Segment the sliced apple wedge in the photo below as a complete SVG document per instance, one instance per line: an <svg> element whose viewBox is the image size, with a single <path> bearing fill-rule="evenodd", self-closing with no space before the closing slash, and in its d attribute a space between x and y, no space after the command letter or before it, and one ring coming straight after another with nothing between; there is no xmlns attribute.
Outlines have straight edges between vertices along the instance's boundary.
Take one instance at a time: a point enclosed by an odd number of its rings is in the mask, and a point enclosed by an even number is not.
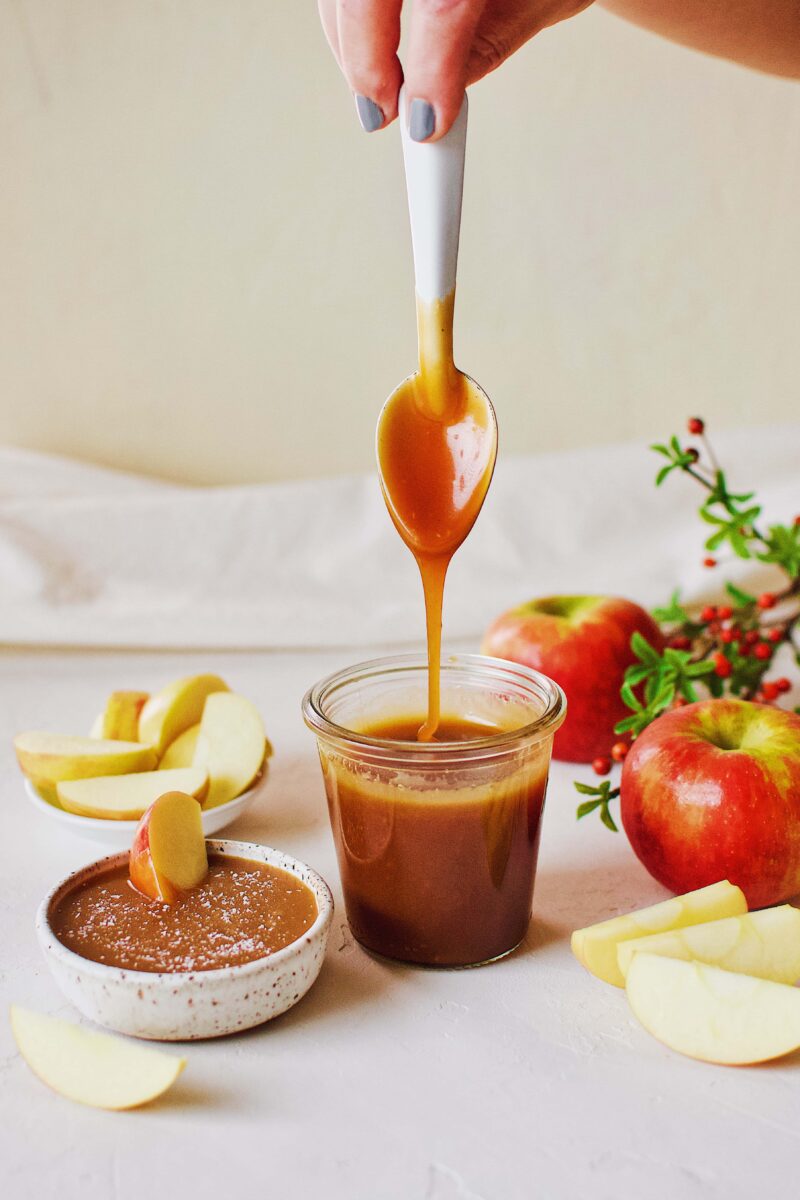
<svg viewBox="0 0 800 1200"><path fill-rule="evenodd" d="M170 904L174 903L204 880L208 869L200 806L196 799L180 791L171 791L160 796L144 813L136 830L129 858L129 875L134 886L148 898Z"/></svg>
<svg viewBox="0 0 800 1200"><path fill-rule="evenodd" d="M186 730L167 746L159 762L159 769L165 770L192 766L200 726L198 722Z"/></svg>
<svg viewBox="0 0 800 1200"><path fill-rule="evenodd" d="M64 781L153 770L157 764L157 757L152 747L133 742L104 740L84 737L36 732L17 734L14 745L19 764L23 772L33 783L46 791L54 788L57 783Z"/></svg>
<svg viewBox="0 0 800 1200"><path fill-rule="evenodd" d="M633 1013L648 1032L671 1048L691 1057L718 1064L743 1065L767 1061L800 1049L800 990L784 984L727 971L714 966L637 952L631 963L627 980L627 995Z"/></svg>
<svg viewBox="0 0 800 1200"><path fill-rule="evenodd" d="M21 1055L35 1074L56 1092L72 1100L95 1107L114 1110L132 1109L149 1102L161 1095L173 1084L186 1066L185 1059L104 1034L89 1031L65 1021L36 1013L15 1005L11 1007L12 1032Z"/></svg>
<svg viewBox="0 0 800 1200"><path fill-rule="evenodd" d="M622 975L626 978L634 955L643 952L688 961L698 961L731 971L793 985L800 977L800 911L789 905L777 907L626 941L617 945L618 962Z"/></svg>
<svg viewBox="0 0 800 1200"><path fill-rule="evenodd" d="M617 947L622 942L649 934L694 925L724 917L740 915L747 912L747 904L742 890L725 880L709 886L637 911L614 918L574 932L571 941L572 950L577 959L593 974L604 981L620 987L625 987L625 980L618 964Z"/></svg>
<svg viewBox="0 0 800 1200"><path fill-rule="evenodd" d="M202 804L208 790L209 782L207 773L198 767L162 771L158 770L129 775L99 777L59 783L56 788L58 800L65 810L81 816L118 820L139 820L154 801L167 791L178 791L186 793Z"/></svg>
<svg viewBox="0 0 800 1200"><path fill-rule="evenodd" d="M129 690L113 692L108 699L103 714L101 737L109 739L140 741L138 733L140 714L149 697L149 693Z"/></svg>
<svg viewBox="0 0 800 1200"><path fill-rule="evenodd" d="M265 757L271 753L259 712L251 702L237 694L228 692L209 695L204 708L193 761L193 765L207 770L210 781L209 791L205 804L206 809L222 804L245 791L261 770Z"/></svg>
<svg viewBox="0 0 800 1200"><path fill-rule="evenodd" d="M138 730L138 740L154 746L159 755L184 731L200 721L206 699L211 693L228 692L228 686L219 676L212 674L201 674L176 680L151 696L141 711Z"/></svg>

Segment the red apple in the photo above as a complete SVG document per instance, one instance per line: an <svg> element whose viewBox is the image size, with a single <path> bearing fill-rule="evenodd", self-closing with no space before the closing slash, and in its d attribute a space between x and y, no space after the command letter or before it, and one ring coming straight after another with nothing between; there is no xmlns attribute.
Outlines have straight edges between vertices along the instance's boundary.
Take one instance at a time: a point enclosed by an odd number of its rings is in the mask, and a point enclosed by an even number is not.
<svg viewBox="0 0 800 1200"><path fill-rule="evenodd" d="M596 596L555 596L530 601L499 616L486 631L481 652L514 661L539 670L554 679L567 695L567 718L554 739L554 757L563 761L590 762L596 757L608 755L618 736L613 733L615 724L630 713L619 694L625 670L636 659L629 645L633 632L638 632L659 651L665 642L657 624L642 607L626 599Z"/></svg>
<svg viewBox="0 0 800 1200"><path fill-rule="evenodd" d="M636 739L624 763L621 784L621 819L632 847L650 874L675 893L682 893L725 878L742 888L751 909L776 904L800 893L800 716L784 710L734 699L718 699L689 705L661 716Z"/></svg>

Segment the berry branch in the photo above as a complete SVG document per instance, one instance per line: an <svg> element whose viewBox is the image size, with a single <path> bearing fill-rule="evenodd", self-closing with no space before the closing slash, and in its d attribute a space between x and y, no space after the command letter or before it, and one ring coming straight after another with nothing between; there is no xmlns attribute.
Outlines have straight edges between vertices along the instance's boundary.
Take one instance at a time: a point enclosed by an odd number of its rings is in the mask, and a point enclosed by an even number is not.
<svg viewBox="0 0 800 1200"><path fill-rule="evenodd" d="M688 420L688 433L700 439L702 450L682 446L676 437L650 448L667 461L658 470L654 484L659 488L672 473L681 472L693 478L706 493L698 515L711 529L705 543L704 565L713 570L718 564L715 554L727 547L738 557L776 565L784 575L784 585L777 591L753 595L725 581L726 602L693 610L682 604L677 590L666 605L652 611L667 640L662 653L636 632L630 642L636 661L626 670L620 694L631 713L616 725L615 732L633 740L663 712L701 699L700 691L716 698L727 695L772 705L793 686L787 677L766 678L782 645L788 646L800 666L800 514L789 524L759 525L762 509L753 492L732 493L708 439L704 422L696 417ZM596 786L575 782L576 791L588 797L577 809L578 820L596 810L607 827L617 831L608 806L621 792L606 779ZM597 775L609 775L613 763L624 761L630 741L615 742L608 756L597 757L591 765Z"/></svg>

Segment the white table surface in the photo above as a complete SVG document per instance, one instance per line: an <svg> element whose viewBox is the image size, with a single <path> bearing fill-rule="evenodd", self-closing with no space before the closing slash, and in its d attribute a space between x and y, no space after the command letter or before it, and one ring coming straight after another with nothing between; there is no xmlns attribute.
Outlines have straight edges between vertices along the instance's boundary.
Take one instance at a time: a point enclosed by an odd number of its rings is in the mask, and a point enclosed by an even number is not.
<svg viewBox="0 0 800 1200"><path fill-rule="evenodd" d="M3 926L0 984L3 1008L14 1002L74 1020L78 1015L57 991L40 956L32 928L36 905L55 880L97 855L91 846L54 829L26 803L9 741L22 728L88 727L106 693L118 687L149 688L195 669L216 670L260 706L276 749L272 779L258 807L230 828L231 836L273 844L314 865L332 885L338 906L327 959L317 984L295 1010L255 1031L214 1042L186 1044L188 1068L167 1097L137 1112L108 1114L58 1098L35 1078L16 1052L7 1020L0 1023L0 1192L9 1200L141 1200L297 1197L301 1200L544 1200L559 1198L674 1200L767 1196L794 1186L800 1142L800 1057L760 1068L732 1069L701 1064L673 1054L641 1030L627 1009L624 994L588 976L571 957L567 939L572 928L663 897L623 840L594 822L574 823L573 767L555 766L548 796L532 925L521 949L502 963L471 971L427 971L376 961L354 944L345 921L314 744L299 715L300 698L311 681L355 658L352 652L176 652L0 651L0 780L6 835L2 874Z"/></svg>

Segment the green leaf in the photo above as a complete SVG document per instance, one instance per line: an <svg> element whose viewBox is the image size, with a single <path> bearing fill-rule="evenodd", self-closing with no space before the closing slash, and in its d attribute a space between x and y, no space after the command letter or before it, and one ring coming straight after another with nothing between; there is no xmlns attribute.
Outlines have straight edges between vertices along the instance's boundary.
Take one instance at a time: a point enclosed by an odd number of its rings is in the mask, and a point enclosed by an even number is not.
<svg viewBox="0 0 800 1200"><path fill-rule="evenodd" d="M575 790L582 794L594 796L600 795L601 796L608 792L610 785L610 781L606 780L598 785L590 785L581 783L577 781L574 782Z"/></svg>
<svg viewBox="0 0 800 1200"><path fill-rule="evenodd" d="M712 674L715 668L713 662L706 660L688 664L685 670L685 675L692 678L700 677Z"/></svg>
<svg viewBox="0 0 800 1200"><path fill-rule="evenodd" d="M678 624L682 625L690 622L689 613L679 604L680 590L676 589L672 594L668 605L661 607L654 608L652 611L654 617L658 622L668 624Z"/></svg>
<svg viewBox="0 0 800 1200"><path fill-rule="evenodd" d="M636 696L629 682L623 682L620 692L621 697L628 708L638 712L642 711L642 705Z"/></svg>
<svg viewBox="0 0 800 1200"><path fill-rule="evenodd" d="M631 648L637 657L643 662L653 665L657 665L660 660L660 656L656 650L646 640L640 632L636 631L631 637L630 644Z"/></svg>
<svg viewBox="0 0 800 1200"><path fill-rule="evenodd" d="M675 697L676 689L676 685L673 681L665 684L652 701L650 706L654 716L659 712L662 711L670 705Z"/></svg>
<svg viewBox="0 0 800 1200"><path fill-rule="evenodd" d="M732 583L726 581L725 588L728 594L735 602L738 607L748 607L755 604L756 600L755 596L739 588Z"/></svg>
<svg viewBox="0 0 800 1200"><path fill-rule="evenodd" d="M782 567L792 580L800 574L800 524L789 527L781 525L772 525L769 530L765 542L767 549L756 556L762 561L774 563Z"/></svg>
<svg viewBox="0 0 800 1200"><path fill-rule="evenodd" d="M632 686L636 685L646 678L651 672L652 668L645 664L635 664L625 669L624 682Z"/></svg>
<svg viewBox="0 0 800 1200"><path fill-rule="evenodd" d="M577 807L576 814L577 819L581 819L595 810L604 802L599 799L595 799L595 800L583 802Z"/></svg>
<svg viewBox="0 0 800 1200"><path fill-rule="evenodd" d="M606 803L601 806L601 811L600 815L603 823L607 828L613 832L618 832L618 828L613 819Z"/></svg>
<svg viewBox="0 0 800 1200"><path fill-rule="evenodd" d="M718 549L726 539L728 530L722 529L710 537L705 543L705 548L711 551Z"/></svg>

